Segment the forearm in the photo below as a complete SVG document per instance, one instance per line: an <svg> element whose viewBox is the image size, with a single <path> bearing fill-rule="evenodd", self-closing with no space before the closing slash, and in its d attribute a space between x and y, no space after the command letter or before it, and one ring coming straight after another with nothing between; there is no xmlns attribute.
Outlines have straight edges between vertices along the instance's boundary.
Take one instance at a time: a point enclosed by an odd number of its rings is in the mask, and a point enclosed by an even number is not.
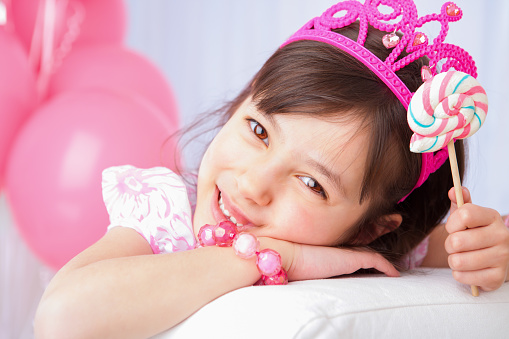
<svg viewBox="0 0 509 339"><path fill-rule="evenodd" d="M260 277L253 260L243 260L238 258L231 248L206 247L191 251L160 255L149 255L125 257L103 260L66 272L55 279L54 284L49 286L40 307L47 317L54 317L58 327L52 328L58 331L61 337L71 338L106 338L110 337L139 338L150 336L176 325L209 302L230 291L253 284ZM52 338L57 333L48 333Z"/></svg>

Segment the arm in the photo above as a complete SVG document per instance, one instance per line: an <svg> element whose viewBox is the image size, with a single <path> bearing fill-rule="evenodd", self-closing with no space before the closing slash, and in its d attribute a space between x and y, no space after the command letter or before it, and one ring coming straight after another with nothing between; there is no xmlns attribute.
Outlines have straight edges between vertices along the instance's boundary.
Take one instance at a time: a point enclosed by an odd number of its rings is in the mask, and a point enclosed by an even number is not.
<svg viewBox="0 0 509 339"><path fill-rule="evenodd" d="M174 326L214 299L230 291L254 284L260 277L253 259L239 259L231 248L209 247L178 253L153 255L147 242L132 229L119 227L113 229L94 245L77 256L59 271L48 287L40 303L35 320L36 338L67 338L148 337ZM277 250L281 255L290 280L322 278L351 273L361 268L374 268L391 276L398 276L396 269L378 253L317 246L301 245L268 238L260 238L261 248L271 248Z"/></svg>
<svg viewBox="0 0 509 339"><path fill-rule="evenodd" d="M183 320L207 303L223 294L240 287L252 285L259 277L255 263L238 258L230 248L209 247L178 253L154 255L146 241L132 229L118 227L113 229L94 245L80 254L60 270L51 282L43 296L36 315L35 324L36 338L101 338L114 337L131 338L148 337L171 327Z"/></svg>

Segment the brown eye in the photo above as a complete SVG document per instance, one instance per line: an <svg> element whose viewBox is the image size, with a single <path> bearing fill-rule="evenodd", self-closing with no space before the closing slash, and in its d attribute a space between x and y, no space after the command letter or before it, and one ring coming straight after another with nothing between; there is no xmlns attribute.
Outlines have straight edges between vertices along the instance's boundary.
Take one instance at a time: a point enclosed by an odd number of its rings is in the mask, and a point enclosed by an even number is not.
<svg viewBox="0 0 509 339"><path fill-rule="evenodd" d="M267 145L268 145L268 134L264 127L261 124L254 120L250 119L249 121L251 129L256 136L260 139Z"/></svg>
<svg viewBox="0 0 509 339"><path fill-rule="evenodd" d="M310 177L303 176L299 176L299 179L313 192L319 195L323 198L325 199L326 195L325 191L321 185L314 179Z"/></svg>
<svg viewBox="0 0 509 339"><path fill-rule="evenodd" d="M254 132L260 139L264 139L267 138L267 133L261 125L257 125L254 130Z"/></svg>

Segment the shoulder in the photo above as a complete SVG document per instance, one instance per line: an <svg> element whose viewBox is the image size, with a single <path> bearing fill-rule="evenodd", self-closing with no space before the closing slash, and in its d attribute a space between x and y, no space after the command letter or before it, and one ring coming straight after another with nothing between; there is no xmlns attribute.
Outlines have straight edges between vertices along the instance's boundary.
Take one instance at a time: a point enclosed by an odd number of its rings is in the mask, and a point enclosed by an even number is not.
<svg viewBox="0 0 509 339"><path fill-rule="evenodd" d="M110 217L110 225L108 229L118 226L130 227L142 234L151 245L155 253L194 248L194 239L191 220L191 209L185 184L182 178L166 167L158 167L143 169L128 165L107 168L103 172L102 181L103 199ZM163 243L161 239L168 239Z"/></svg>
<svg viewBox="0 0 509 339"><path fill-rule="evenodd" d="M146 169L142 169L129 165L111 167L104 170L102 176L102 183L103 197L106 203L110 201L115 201L121 196L128 200L141 202L146 198L160 194L164 194L167 199L183 199L187 200L186 187L183 181L179 176L169 169L164 167L155 167Z"/></svg>
<svg viewBox="0 0 509 339"><path fill-rule="evenodd" d="M155 167L146 169L142 169L129 165L106 168L102 174L102 188L109 193L127 193L135 195L142 194L148 194L153 191L159 189L166 189L186 191L182 178L169 169L164 167Z"/></svg>

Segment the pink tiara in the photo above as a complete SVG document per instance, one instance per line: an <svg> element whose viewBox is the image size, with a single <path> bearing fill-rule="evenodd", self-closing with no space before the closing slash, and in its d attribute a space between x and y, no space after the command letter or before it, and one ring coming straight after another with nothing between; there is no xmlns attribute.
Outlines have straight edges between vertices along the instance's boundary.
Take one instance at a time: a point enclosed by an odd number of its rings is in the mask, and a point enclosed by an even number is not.
<svg viewBox="0 0 509 339"><path fill-rule="evenodd" d="M451 68L469 74L476 79L477 73L475 63L470 55L460 47L444 42L449 28L449 22L458 21L462 16L462 10L452 2L443 4L440 13L427 15L419 18L415 4L412 0L366 0L364 4L353 0L338 3L325 11L322 15L311 20L288 39L281 47L295 41L304 40L311 40L320 41L334 46L348 53L360 61L379 77L391 90L407 110L413 94L395 73L395 72L423 56L427 56L429 60L429 67L423 67L423 81L439 73L447 71ZM431 173L435 172L447 159L447 152L445 148L435 153L422 153L422 166L420 176L415 186L411 192L425 182ZM370 51L364 47L368 32L368 24L381 31L388 32L383 41L386 48L394 48L385 60L381 60ZM417 30L430 21L439 22L441 27L440 33L431 43L423 32ZM360 29L356 42L332 30L351 25L355 21L359 22ZM379 6L391 7L392 12L386 15L380 11ZM346 12L342 17L335 17L339 12ZM402 32L402 38L396 35L396 31ZM410 193L399 201L402 202ZM408 53L401 58L403 52Z"/></svg>

